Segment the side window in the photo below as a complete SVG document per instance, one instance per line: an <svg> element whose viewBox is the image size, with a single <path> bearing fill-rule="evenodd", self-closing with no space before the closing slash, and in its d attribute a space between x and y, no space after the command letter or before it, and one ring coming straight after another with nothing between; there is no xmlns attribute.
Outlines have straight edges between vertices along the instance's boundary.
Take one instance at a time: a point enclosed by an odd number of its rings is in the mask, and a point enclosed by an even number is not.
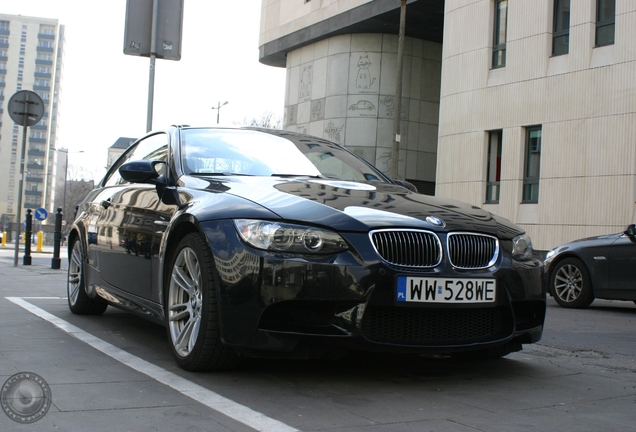
<svg viewBox="0 0 636 432"><path fill-rule="evenodd" d="M596 46L602 46L614 44L615 40L615 0L597 0L596 36L595 43L596 41Z"/></svg>
<svg viewBox="0 0 636 432"><path fill-rule="evenodd" d="M497 130L489 132L488 153L487 179L486 200L486 204L495 204L499 203L500 180L501 168L502 142L502 130Z"/></svg>
<svg viewBox="0 0 636 432"><path fill-rule="evenodd" d="M566 54L569 52L569 39L570 17L570 0L554 0L553 37L553 43L552 54L556 56Z"/></svg>
<svg viewBox="0 0 636 432"><path fill-rule="evenodd" d="M164 133L158 133L142 139L133 145L118 162L117 164L112 167L109 177L106 181L105 186L113 186L128 183L122 179L119 173L119 168L126 162L137 160L167 160L168 148L168 136Z"/></svg>
<svg viewBox="0 0 636 432"><path fill-rule="evenodd" d="M506 63L506 52L507 30L507 8L508 0L496 0L495 3L494 28L493 45L493 56L492 67L497 68L504 67Z"/></svg>
<svg viewBox="0 0 636 432"><path fill-rule="evenodd" d="M541 161L541 139L542 131L541 126L535 126L526 128L526 142L524 179L523 192L523 203L537 203L539 198L540 163Z"/></svg>

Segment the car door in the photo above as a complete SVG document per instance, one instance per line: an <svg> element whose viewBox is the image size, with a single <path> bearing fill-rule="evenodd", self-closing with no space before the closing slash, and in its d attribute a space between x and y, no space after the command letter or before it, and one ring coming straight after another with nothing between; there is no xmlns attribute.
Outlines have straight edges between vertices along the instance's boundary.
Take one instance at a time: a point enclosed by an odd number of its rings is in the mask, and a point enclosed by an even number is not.
<svg viewBox="0 0 636 432"><path fill-rule="evenodd" d="M126 292L145 299L150 299L152 295L152 261L158 250L156 246L155 227L156 213L159 200L155 185L129 183L122 179L116 169L123 163L142 159L159 160L167 160L168 136L162 132L142 139L117 162L117 166L106 184L106 189L114 191L110 194L106 194L99 204L102 208L96 224L97 241L93 248L97 250L101 278L110 285Z"/></svg>
<svg viewBox="0 0 636 432"><path fill-rule="evenodd" d="M636 238L624 235L615 240L610 249L609 285L613 298L628 300L636 300Z"/></svg>

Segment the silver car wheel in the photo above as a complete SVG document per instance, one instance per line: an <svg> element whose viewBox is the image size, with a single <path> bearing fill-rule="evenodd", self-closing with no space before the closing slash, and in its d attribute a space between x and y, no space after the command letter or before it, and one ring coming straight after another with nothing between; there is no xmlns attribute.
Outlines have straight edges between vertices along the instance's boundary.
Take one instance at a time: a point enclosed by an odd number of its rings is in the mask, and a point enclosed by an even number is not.
<svg viewBox="0 0 636 432"><path fill-rule="evenodd" d="M171 274L168 297L168 316L171 341L177 354L182 357L188 356L195 347L200 329L203 300L201 270L197 256L193 249L187 247L181 250L175 261Z"/></svg>
<svg viewBox="0 0 636 432"><path fill-rule="evenodd" d="M67 293L69 304L72 306L76 305L82 286L82 255L79 241L74 244L69 262L67 288Z"/></svg>
<svg viewBox="0 0 636 432"><path fill-rule="evenodd" d="M557 296L565 302L571 302L576 300L581 294L583 287L583 278L579 268L573 265L563 265L556 273L554 277L554 289Z"/></svg>
<svg viewBox="0 0 636 432"><path fill-rule="evenodd" d="M560 306L568 308L584 308L590 305L594 299L594 295L591 278L586 266L580 259L573 257L568 257L555 264L554 270L551 271L549 289L555 300Z"/></svg>

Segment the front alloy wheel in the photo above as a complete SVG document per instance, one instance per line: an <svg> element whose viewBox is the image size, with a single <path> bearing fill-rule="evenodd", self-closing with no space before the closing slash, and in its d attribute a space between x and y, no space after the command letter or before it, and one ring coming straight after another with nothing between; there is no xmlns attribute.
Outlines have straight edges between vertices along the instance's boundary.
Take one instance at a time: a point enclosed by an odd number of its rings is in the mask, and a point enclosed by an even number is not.
<svg viewBox="0 0 636 432"><path fill-rule="evenodd" d="M69 308L74 314L91 315L99 315L105 312L108 305L104 300L99 297L92 298L87 295L85 288L85 276L84 272L86 259L80 239L76 237L73 241L69 258L67 285L67 297Z"/></svg>
<svg viewBox="0 0 636 432"><path fill-rule="evenodd" d="M550 282L550 288L555 301L561 306L567 308L584 308L590 305L594 299L591 283L591 279L587 270L583 262L575 258L567 258L557 264L552 274Z"/></svg>
<svg viewBox="0 0 636 432"><path fill-rule="evenodd" d="M219 370L231 368L236 362L236 354L235 350L223 344L220 338L217 297L217 287L212 256L202 235L198 233L191 233L180 242L173 256L170 277L168 282L166 310L170 344L177 363L183 368L189 370Z"/></svg>

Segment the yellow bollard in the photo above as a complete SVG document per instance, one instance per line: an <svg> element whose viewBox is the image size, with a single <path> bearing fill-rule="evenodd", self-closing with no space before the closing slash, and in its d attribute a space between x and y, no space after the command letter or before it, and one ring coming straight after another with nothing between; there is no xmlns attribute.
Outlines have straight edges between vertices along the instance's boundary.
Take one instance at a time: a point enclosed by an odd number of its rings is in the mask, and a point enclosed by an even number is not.
<svg viewBox="0 0 636 432"><path fill-rule="evenodd" d="M42 231L38 231L37 236L37 245L36 252L43 252L43 233Z"/></svg>
<svg viewBox="0 0 636 432"><path fill-rule="evenodd" d="M3 247L7 246L6 245L6 241L7 235L6 231L3 231L2 234L2 242L1 242Z"/></svg>

